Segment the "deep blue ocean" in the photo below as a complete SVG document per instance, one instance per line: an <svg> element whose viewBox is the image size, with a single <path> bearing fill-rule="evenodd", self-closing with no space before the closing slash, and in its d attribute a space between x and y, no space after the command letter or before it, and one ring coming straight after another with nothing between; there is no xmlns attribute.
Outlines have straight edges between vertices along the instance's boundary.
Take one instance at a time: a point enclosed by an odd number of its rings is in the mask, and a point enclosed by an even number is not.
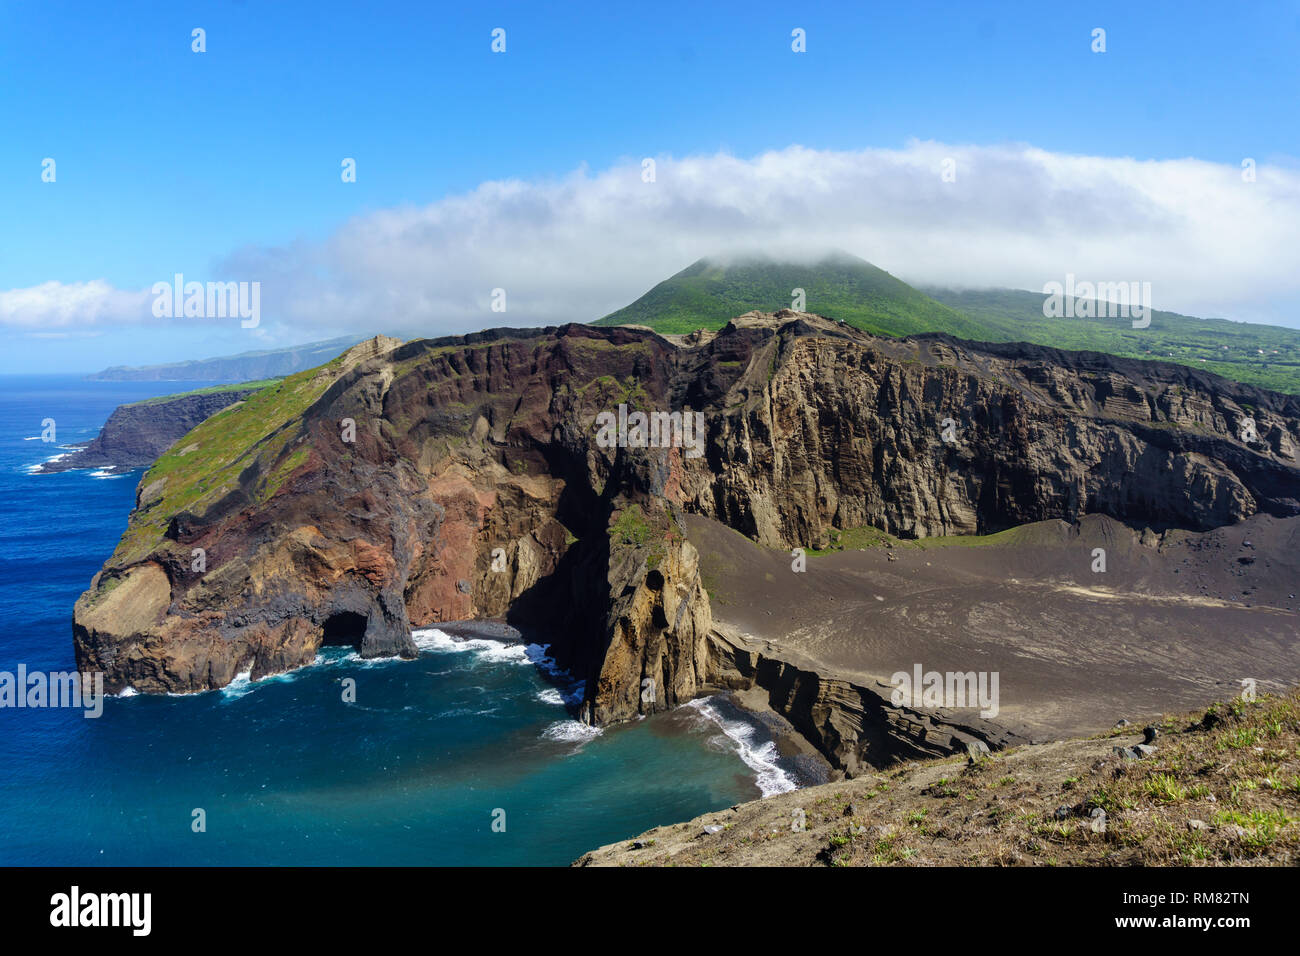
<svg viewBox="0 0 1300 956"><path fill-rule="evenodd" d="M590 848L791 786L791 777L765 732L716 699L596 734L571 720L565 706L566 682L537 665L541 650L484 641L457 644L438 632L421 632L418 661L361 661L347 648L330 648L313 666L255 683L241 680L225 690L190 696L109 698L99 719L86 719L81 709L0 709L0 864L85 865L427 865L564 865ZM124 530L140 473L107 478L88 471L33 476L28 470L62 450L39 440L43 418L56 419L58 445L92 439L117 404L195 387L184 383L84 382L72 376L4 376L0 386L0 671L72 671L71 608ZM356 703L343 702L342 680L356 681ZM194 810L203 810L205 831L193 829Z"/></svg>

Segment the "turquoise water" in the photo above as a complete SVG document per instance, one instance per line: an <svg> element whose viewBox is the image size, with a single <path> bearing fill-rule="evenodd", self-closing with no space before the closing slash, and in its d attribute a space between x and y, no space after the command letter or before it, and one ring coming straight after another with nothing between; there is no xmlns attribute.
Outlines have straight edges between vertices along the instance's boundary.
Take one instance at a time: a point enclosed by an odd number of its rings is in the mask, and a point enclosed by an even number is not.
<svg viewBox="0 0 1300 956"><path fill-rule="evenodd" d="M363 661L347 648L330 648L310 667L255 683L242 680L222 691L186 697L133 696L108 699L98 720L71 709L0 709L0 864L303 864L308 865L565 864L589 848L790 786L792 776L762 732L719 703L688 708L596 734L569 719L564 676L548 673L541 648L482 641L459 644L433 631L416 634L423 653L414 661ZM59 450L37 440L44 417L57 419L60 443L88 440L118 403L183 389L178 383L83 383L69 377L5 377L0 388L0 671L72 670L71 607L125 527L139 475L103 478L86 471L35 477L26 470ZM343 701L344 679L355 680L355 704ZM194 832L195 810L201 810L205 830Z"/></svg>

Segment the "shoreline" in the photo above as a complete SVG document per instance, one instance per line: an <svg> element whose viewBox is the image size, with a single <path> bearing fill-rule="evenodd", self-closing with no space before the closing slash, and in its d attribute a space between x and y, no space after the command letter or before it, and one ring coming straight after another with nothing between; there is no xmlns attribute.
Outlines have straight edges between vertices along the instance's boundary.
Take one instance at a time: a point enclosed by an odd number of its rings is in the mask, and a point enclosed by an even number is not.
<svg viewBox="0 0 1300 956"><path fill-rule="evenodd" d="M764 772L760 762L746 759L746 751L760 751L769 740L774 748L779 770L793 785L795 791L830 782L843 776L793 724L770 706L765 692L759 687L744 689L706 686L699 695L669 710L647 716L662 718L684 718L688 708L706 719L711 717L748 769L763 799L788 791L764 793L759 781ZM436 629L456 641L487 640L544 647L539 635L527 636L518 628L498 620L465 620L432 624L414 631ZM570 685L576 681L569 673L534 661L534 665L542 676L565 695L566 709L575 720L580 713L580 702L574 704L565 693L566 677ZM729 722L741 722L769 739L758 741L757 747L727 726ZM706 702L717 712L714 716L702 712ZM609 729L630 725L635 721L625 721L611 725Z"/></svg>
<svg viewBox="0 0 1300 956"><path fill-rule="evenodd" d="M790 763L796 776L796 789L803 789L839 779L843 776L789 720L772 709L763 690L757 686L741 690L718 688L700 699L718 699L742 713L746 718L764 729L772 738L780 758Z"/></svg>

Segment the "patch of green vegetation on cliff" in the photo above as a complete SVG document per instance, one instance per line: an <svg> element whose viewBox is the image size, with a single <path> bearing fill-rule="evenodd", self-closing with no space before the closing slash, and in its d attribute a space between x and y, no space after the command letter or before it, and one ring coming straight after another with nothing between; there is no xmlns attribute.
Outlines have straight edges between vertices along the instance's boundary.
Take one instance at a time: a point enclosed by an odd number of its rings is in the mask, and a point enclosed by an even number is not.
<svg viewBox="0 0 1300 956"><path fill-rule="evenodd" d="M124 582L124 577L117 575L102 575L95 590L87 592L85 605L88 609L96 606Z"/></svg>
<svg viewBox="0 0 1300 956"><path fill-rule="evenodd" d="M576 388L575 391L580 401L585 405L597 407L603 411L615 412L619 404L625 404L631 409L650 410L649 396L639 381L634 377L625 381L610 375L602 375Z"/></svg>
<svg viewBox="0 0 1300 956"><path fill-rule="evenodd" d="M649 342L641 340L619 343L615 343L603 338L585 338L577 336L568 336L563 340L572 347L584 350L601 352L616 351L624 351L641 352L647 355L653 354Z"/></svg>
<svg viewBox="0 0 1300 956"><path fill-rule="evenodd" d="M570 388L581 399L587 399L593 388L599 390L601 395L608 394L616 394L616 390L621 387L621 383L613 375L601 375L585 383L575 386L567 382L562 383L562 388Z"/></svg>
<svg viewBox="0 0 1300 956"><path fill-rule="evenodd" d="M182 511L200 511L236 488L239 474L257 458L268 465L279 456L292 431L283 427L301 415L334 382L341 360L340 356L318 369L297 373L247 397L241 404L223 409L194 428L162 455L141 479L142 489L162 480L161 495L135 512L109 563L120 565L140 560L165 541L164 534L171 517ZM263 499L272 495L292 469L288 462L305 460L306 449L298 449L274 470L258 492ZM195 444L195 450L181 455L181 450Z"/></svg>
<svg viewBox="0 0 1300 956"><path fill-rule="evenodd" d="M154 397L131 403L126 403L121 407L135 407L155 405L170 402L181 398L246 390L255 390L268 387L283 380L279 378L271 378L262 380L231 384L216 385L185 392Z"/></svg>
<svg viewBox="0 0 1300 956"><path fill-rule="evenodd" d="M273 472L269 475L263 484L261 498L266 499L273 497L291 473L305 463L310 453L310 448L303 446L298 448L279 462Z"/></svg>
<svg viewBox="0 0 1300 956"><path fill-rule="evenodd" d="M651 530L639 505L634 503L623 510L618 517L610 527L609 532L610 539L616 543L638 547L645 545L650 540Z"/></svg>

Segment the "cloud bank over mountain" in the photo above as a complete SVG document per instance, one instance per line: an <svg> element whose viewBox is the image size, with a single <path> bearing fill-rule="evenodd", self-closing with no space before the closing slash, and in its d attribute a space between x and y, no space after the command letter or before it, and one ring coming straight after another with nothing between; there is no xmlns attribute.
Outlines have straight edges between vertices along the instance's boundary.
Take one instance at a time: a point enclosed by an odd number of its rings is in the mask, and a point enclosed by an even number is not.
<svg viewBox="0 0 1300 956"><path fill-rule="evenodd" d="M423 205L383 209L345 222L323 241L233 250L210 274L185 279L261 282L264 341L382 328L441 334L486 327L593 320L627 303L655 283L702 256L757 251L797 259L843 248L915 284L1039 289L1070 274L1092 281L1150 281L1154 308L1300 326L1300 170L1261 161L1251 182L1240 167L1187 159L1153 161L1058 154L1023 145L959 146L915 141L900 150L821 151L795 146L745 159L723 153L683 158L654 157L653 182L638 157L597 172L581 168L559 179L487 181L472 191ZM228 319L159 319L152 315L150 290L120 290L100 278L69 284L53 282L0 292L0 324L27 333L79 333L126 325L232 321ZM505 289L506 313L491 311L495 289ZM172 272L160 262L158 281L171 283Z"/></svg>

